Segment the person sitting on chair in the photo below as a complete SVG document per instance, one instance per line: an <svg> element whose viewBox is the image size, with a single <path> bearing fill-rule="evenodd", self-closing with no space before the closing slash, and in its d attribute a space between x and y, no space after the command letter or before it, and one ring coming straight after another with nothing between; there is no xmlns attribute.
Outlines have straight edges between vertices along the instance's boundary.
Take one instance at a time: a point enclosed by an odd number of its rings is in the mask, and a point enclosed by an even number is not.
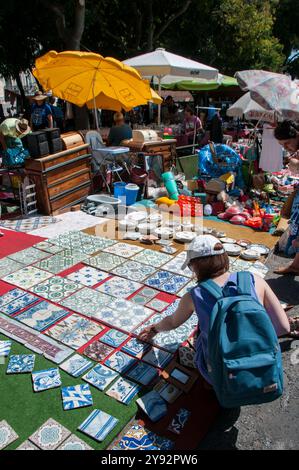
<svg viewBox="0 0 299 470"><path fill-rule="evenodd" d="M132 138L132 131L131 127L127 124L125 122L123 114L119 112L118 112L114 114L114 126L111 127L108 138L108 145L111 146L120 146L120 145L123 140L127 140Z"/></svg>

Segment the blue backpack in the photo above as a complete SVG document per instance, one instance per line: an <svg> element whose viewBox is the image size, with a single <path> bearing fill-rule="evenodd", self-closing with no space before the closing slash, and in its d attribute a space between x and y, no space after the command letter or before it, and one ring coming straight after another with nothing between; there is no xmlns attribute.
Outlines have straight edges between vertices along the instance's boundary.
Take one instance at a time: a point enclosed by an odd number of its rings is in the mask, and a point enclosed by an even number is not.
<svg viewBox="0 0 299 470"><path fill-rule="evenodd" d="M226 289L221 288L211 280L205 281L200 284L206 290L216 299L216 303L211 313L209 325L208 342L208 370L215 392L222 407L229 408L273 401L282 395L283 389L283 371L280 347L277 336L271 321L264 307L251 294L251 277L249 272L242 272L237 274L237 295L226 295Z"/></svg>

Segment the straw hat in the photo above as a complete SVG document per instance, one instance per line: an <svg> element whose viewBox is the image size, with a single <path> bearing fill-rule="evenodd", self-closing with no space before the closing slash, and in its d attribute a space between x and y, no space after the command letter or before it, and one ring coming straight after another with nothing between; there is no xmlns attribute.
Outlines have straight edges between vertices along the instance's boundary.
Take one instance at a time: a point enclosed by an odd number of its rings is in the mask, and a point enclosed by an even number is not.
<svg viewBox="0 0 299 470"><path fill-rule="evenodd" d="M20 137L22 137L28 134L31 130L27 120L25 119L20 119L16 121L15 125L16 129L19 134Z"/></svg>
<svg viewBox="0 0 299 470"><path fill-rule="evenodd" d="M48 98L48 96L43 94L41 91L37 91L33 97L31 98L35 101L39 101L44 100Z"/></svg>

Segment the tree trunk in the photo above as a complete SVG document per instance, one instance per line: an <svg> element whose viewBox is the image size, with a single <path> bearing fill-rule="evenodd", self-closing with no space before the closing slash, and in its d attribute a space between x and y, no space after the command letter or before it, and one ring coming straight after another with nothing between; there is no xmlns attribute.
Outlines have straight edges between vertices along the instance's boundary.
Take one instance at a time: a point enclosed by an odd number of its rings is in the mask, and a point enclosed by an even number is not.
<svg viewBox="0 0 299 470"><path fill-rule="evenodd" d="M25 115L30 115L30 106L25 94L24 88L20 77L19 73L16 73L15 78L18 88L20 92L21 100L20 98L22 113L23 115L23 108L25 111Z"/></svg>

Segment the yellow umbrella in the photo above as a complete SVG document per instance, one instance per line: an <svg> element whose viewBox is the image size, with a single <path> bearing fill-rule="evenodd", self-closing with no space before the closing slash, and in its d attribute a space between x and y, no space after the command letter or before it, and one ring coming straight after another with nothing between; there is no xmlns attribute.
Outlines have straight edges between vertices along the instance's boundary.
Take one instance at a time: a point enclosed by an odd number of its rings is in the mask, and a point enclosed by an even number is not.
<svg viewBox="0 0 299 470"><path fill-rule="evenodd" d="M104 109L116 111L130 111L134 106L126 106L122 104L118 101L111 98L102 93L101 93L92 100L86 103L89 109L94 109L95 107L100 109ZM156 104L161 104L163 100L152 88L150 88L151 96L151 100L146 100L138 105L146 105L150 101Z"/></svg>
<svg viewBox="0 0 299 470"><path fill-rule="evenodd" d="M124 109L130 109L146 102L151 99L151 91L148 83L143 80L140 75L134 68L125 65L121 62L113 58L107 57L105 58L98 54L89 52L73 51L66 51L58 53L55 51L51 51L36 60L33 73L46 92L52 90L53 95L79 106L82 106L93 101L94 103L94 108L99 107L96 99L98 95L107 97L106 106L109 104L108 98L112 99L112 105L116 106L116 101Z"/></svg>
<svg viewBox="0 0 299 470"><path fill-rule="evenodd" d="M157 92L151 88L151 94L152 96L151 101L156 104L160 104L164 101L163 100Z"/></svg>

